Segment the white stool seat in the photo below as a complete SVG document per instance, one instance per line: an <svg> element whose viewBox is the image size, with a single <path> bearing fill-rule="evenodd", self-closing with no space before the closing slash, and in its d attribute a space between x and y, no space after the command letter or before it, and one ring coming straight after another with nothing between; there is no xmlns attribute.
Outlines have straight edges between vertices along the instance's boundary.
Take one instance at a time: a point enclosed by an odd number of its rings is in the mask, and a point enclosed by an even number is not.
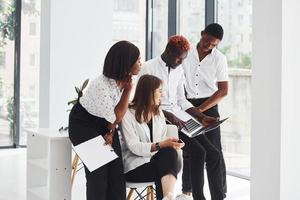
<svg viewBox="0 0 300 200"><path fill-rule="evenodd" d="M126 182L126 187L129 188L143 188L154 185L156 183L152 182Z"/></svg>
<svg viewBox="0 0 300 200"><path fill-rule="evenodd" d="M153 185L156 183L152 182L126 182L126 187L129 188L130 188L130 190L126 198L126 200L131 200L131 198L134 191L137 196L133 199L146 200L154 200L155 191L153 187Z"/></svg>

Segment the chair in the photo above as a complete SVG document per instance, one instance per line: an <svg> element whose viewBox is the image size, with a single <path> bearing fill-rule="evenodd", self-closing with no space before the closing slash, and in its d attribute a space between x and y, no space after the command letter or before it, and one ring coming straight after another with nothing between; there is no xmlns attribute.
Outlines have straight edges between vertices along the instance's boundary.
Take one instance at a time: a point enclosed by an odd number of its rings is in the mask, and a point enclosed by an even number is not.
<svg viewBox="0 0 300 200"><path fill-rule="evenodd" d="M73 181L74 183L76 172L77 174L77 169L79 160L80 160L78 155L75 153L75 155L72 161L71 170L71 188L73 185ZM78 172L80 170L79 168Z"/></svg>
<svg viewBox="0 0 300 200"><path fill-rule="evenodd" d="M128 188L130 189L128 194L126 200L130 200L134 191L135 191L140 200L144 200L146 196L146 200L154 200L155 193L155 189L153 188L154 182L136 183L126 182L126 188ZM73 186L73 181L74 183L76 173L81 169L77 170L79 160L80 160L78 155L76 153L73 159L71 167L72 167L71 178L71 186ZM174 125L169 125L168 123L167 128L167 136L170 137L174 137L178 138L178 130L176 126ZM179 161L179 165L181 169L182 164L180 163L182 162L180 158ZM144 188L141 193L138 190L139 188ZM143 194L146 190L146 193L143 197Z"/></svg>
<svg viewBox="0 0 300 200"><path fill-rule="evenodd" d="M132 196L133 192L135 192L137 196L136 195L135 200L137 199L142 200L146 199L147 200L154 200L155 190L153 187L154 183L155 182L146 182L140 183L126 182L126 188L130 188L129 192L126 198L126 200L130 200ZM139 190L140 189L142 190Z"/></svg>
<svg viewBox="0 0 300 200"><path fill-rule="evenodd" d="M128 194L126 198L126 200L130 200L132 196L133 192L135 192L137 196L134 200L138 199L141 200L145 200L143 199L150 200L154 200L155 196L155 190L153 186L154 184L154 182L144 182L140 183L126 182L126 187L130 189ZM178 138L178 130L176 126L174 125L169 125L168 123L167 128L167 137L173 137ZM180 156L178 157L180 158L178 161L179 165L179 169L180 169L182 165ZM181 155L181 151L177 152ZM137 190L140 189L141 189L141 191Z"/></svg>
<svg viewBox="0 0 300 200"><path fill-rule="evenodd" d="M178 138L178 129L176 125L168 124L167 125L167 137L173 137Z"/></svg>

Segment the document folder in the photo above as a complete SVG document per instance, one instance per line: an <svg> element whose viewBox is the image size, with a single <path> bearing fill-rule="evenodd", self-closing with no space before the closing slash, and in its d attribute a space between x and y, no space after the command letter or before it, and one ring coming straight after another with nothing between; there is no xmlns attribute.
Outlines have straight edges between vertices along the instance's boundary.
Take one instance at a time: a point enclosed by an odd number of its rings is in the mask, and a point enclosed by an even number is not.
<svg viewBox="0 0 300 200"><path fill-rule="evenodd" d="M81 160L85 165L88 169L91 172L110 162L118 157L111 146L109 145L104 145L105 141L103 137L101 135L87 141L75 146L74 145L74 150Z"/></svg>

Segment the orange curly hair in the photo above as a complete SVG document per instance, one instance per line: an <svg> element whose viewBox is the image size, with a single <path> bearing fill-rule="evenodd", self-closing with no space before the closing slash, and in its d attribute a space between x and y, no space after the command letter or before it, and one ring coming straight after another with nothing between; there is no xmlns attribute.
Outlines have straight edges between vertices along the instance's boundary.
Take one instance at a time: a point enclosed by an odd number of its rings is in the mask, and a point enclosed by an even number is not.
<svg viewBox="0 0 300 200"><path fill-rule="evenodd" d="M172 49L176 49L178 52L178 50L181 51L188 51L190 49L190 45L188 41L184 36L180 35L170 36L168 43L168 46L172 48Z"/></svg>

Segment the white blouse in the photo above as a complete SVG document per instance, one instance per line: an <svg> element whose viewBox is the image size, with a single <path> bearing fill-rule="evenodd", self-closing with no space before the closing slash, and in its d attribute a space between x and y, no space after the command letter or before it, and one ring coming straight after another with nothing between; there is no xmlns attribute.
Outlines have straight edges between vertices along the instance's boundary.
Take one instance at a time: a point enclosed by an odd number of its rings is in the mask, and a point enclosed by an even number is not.
<svg viewBox="0 0 300 200"><path fill-rule="evenodd" d="M210 54L209 54L200 62L198 54L197 47L193 46L189 52L187 58L183 62L182 66L183 66L186 82L185 88L187 93L187 98L204 98L212 96L218 89L217 82L229 81L228 74L228 70L226 57L218 49L214 48Z"/></svg>
<svg viewBox="0 0 300 200"><path fill-rule="evenodd" d="M118 87L115 80L108 78L104 75L100 75L95 79L90 82L89 87L88 87L79 101L82 106L91 114L98 117L104 118L111 123L114 123L116 119L116 116L114 111L115 107L118 103L120 100L122 93L122 92Z"/></svg>
<svg viewBox="0 0 300 200"><path fill-rule="evenodd" d="M194 106L186 99L184 89L185 78L183 69L181 65L174 69L170 69L170 73L168 67L166 67L166 63L162 60L160 56L155 58L144 63L140 72L139 77L145 74L155 75L163 81L162 89L161 106L160 106L162 110L171 111L186 110Z"/></svg>

